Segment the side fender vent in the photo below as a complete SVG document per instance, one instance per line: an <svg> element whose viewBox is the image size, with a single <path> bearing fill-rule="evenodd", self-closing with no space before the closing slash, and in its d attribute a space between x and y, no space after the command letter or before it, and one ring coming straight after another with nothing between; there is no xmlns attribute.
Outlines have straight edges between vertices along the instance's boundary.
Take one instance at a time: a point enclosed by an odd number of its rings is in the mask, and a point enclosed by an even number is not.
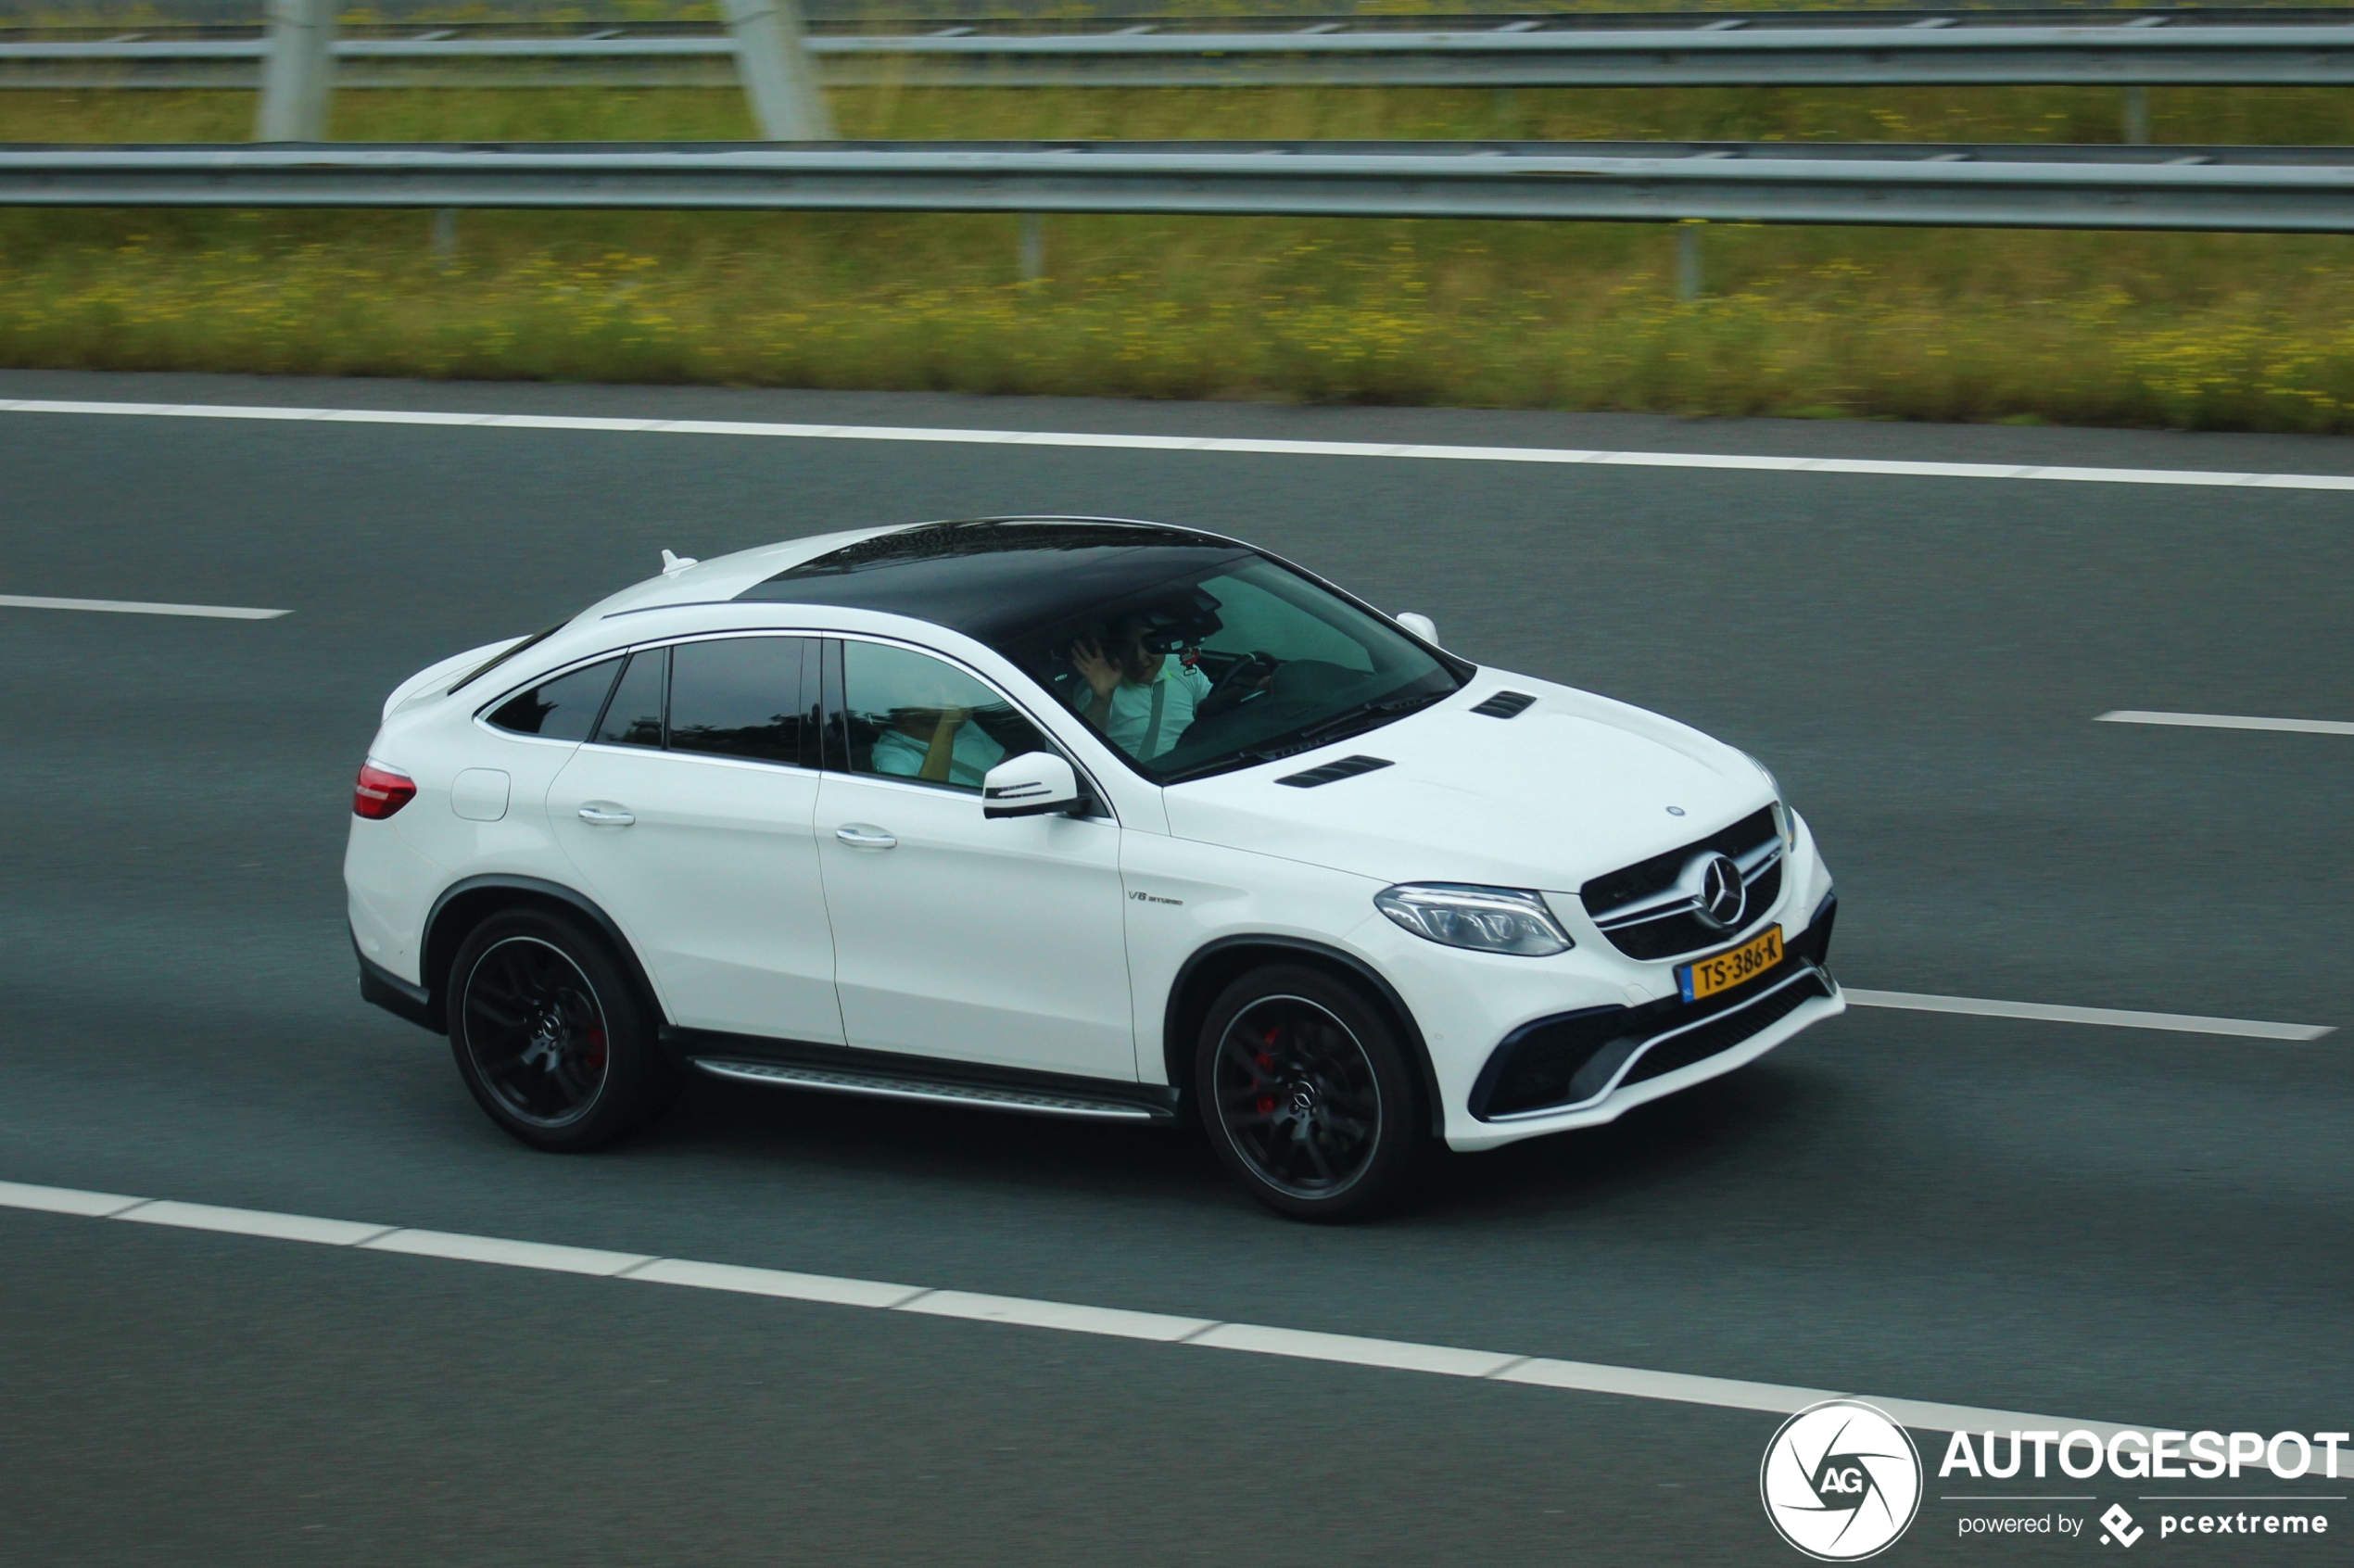
<svg viewBox="0 0 2354 1568"><path fill-rule="evenodd" d="M1470 711L1474 714L1508 720L1514 717L1534 704L1537 699L1529 694L1507 690L1499 692L1473 707Z"/></svg>
<svg viewBox="0 0 2354 1568"><path fill-rule="evenodd" d="M1394 765L1390 760L1360 754L1350 756L1295 774L1276 778L1275 783L1302 789L1312 788Z"/></svg>

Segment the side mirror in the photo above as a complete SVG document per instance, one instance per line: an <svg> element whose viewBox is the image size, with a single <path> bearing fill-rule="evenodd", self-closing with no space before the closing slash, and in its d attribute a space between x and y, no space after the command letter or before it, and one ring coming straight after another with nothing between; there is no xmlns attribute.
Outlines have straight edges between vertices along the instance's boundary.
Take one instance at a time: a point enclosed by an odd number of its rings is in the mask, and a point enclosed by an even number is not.
<svg viewBox="0 0 2354 1568"><path fill-rule="evenodd" d="M1435 647L1439 645L1437 629L1432 618L1419 613L1400 612L1393 617L1397 623L1425 642Z"/></svg>
<svg viewBox="0 0 2354 1568"><path fill-rule="evenodd" d="M985 775L982 790L983 816L988 819L1065 813L1082 804L1082 799L1075 772L1069 761L1046 752L1032 752L1001 762Z"/></svg>

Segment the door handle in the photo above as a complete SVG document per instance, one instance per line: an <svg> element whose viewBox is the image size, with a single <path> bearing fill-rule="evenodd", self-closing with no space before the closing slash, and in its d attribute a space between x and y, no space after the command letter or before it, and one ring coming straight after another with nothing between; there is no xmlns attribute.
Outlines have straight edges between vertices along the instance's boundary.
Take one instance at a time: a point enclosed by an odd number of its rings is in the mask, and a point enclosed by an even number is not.
<svg viewBox="0 0 2354 1568"><path fill-rule="evenodd" d="M583 805L576 814L583 822L595 826L626 827L635 823L634 814L624 808L595 805Z"/></svg>
<svg viewBox="0 0 2354 1568"><path fill-rule="evenodd" d="M886 849L894 847L897 841L894 836L886 830L868 825L853 823L837 828L835 836L842 842L857 848Z"/></svg>

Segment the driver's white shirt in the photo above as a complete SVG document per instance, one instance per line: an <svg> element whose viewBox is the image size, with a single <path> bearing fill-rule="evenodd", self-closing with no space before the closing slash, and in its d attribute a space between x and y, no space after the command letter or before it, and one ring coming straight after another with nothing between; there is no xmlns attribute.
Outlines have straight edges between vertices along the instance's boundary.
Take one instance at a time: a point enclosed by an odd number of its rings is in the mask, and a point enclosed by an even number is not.
<svg viewBox="0 0 2354 1568"><path fill-rule="evenodd" d="M1096 721L1108 739L1131 755L1145 761L1172 750L1193 721L1200 702L1212 689L1208 676L1164 654L1160 669L1153 680L1136 683L1123 677L1110 695L1108 714L1099 717L1100 702L1094 689L1082 681L1075 695L1081 714ZM1155 687L1164 689L1158 727L1149 752L1144 750L1151 726Z"/></svg>

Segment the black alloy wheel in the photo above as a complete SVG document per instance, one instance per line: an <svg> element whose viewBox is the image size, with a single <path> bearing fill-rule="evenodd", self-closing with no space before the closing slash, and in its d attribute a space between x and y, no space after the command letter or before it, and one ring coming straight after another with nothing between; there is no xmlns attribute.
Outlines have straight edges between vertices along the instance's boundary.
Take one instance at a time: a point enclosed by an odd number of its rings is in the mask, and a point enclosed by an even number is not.
<svg viewBox="0 0 2354 1568"><path fill-rule="evenodd" d="M453 964L447 993L450 1037L460 1071L479 1104L502 1128L538 1148L564 1151L590 1148L652 1119L677 1092L675 1074L660 1057L627 980L602 943L566 921L534 912L513 912L488 919L468 938Z"/></svg>
<svg viewBox="0 0 2354 1568"><path fill-rule="evenodd" d="M1285 966L1255 971L1227 989L1206 1020L1196 1087L1206 1125L1221 1160L1262 1203L1292 1218L1328 1220L1364 1219L1394 1199L1410 1175L1422 1142L1423 1116L1415 1076L1391 1025L1355 991L1317 970Z"/></svg>

